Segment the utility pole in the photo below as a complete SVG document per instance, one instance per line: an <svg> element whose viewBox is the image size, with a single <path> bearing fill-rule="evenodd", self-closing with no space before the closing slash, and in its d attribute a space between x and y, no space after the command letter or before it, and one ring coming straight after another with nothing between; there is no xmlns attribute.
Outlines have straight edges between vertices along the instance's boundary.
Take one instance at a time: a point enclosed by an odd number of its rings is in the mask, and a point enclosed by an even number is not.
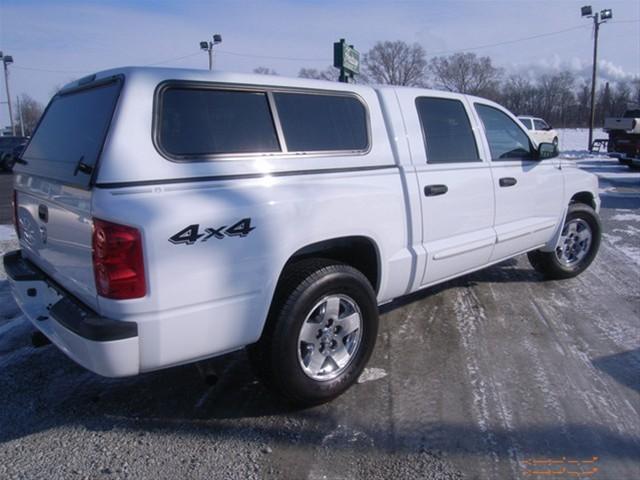
<svg viewBox="0 0 640 480"><path fill-rule="evenodd" d="M612 18L612 9L605 9L598 13L593 14L591 6L583 6L581 10L582 17L593 18L594 24L594 38L593 59L591 88L590 111L589 133L588 142L588 150L592 152L593 132L595 117L595 97L596 85L597 63L598 38L599 32L599 26L603 23Z"/></svg>
<svg viewBox="0 0 640 480"><path fill-rule="evenodd" d="M208 64L210 72L213 66L213 46L218 44L222 42L222 38L220 34L213 34L213 41L200 41L200 47L201 49L208 52L208 58L209 62Z"/></svg>
<svg viewBox="0 0 640 480"><path fill-rule="evenodd" d="M23 137L25 136L24 131L24 127L23 114L21 106L20 97L18 96L16 97L17 101L17 105L19 118L20 125L21 135Z"/></svg>
<svg viewBox="0 0 640 480"><path fill-rule="evenodd" d="M8 65L13 63L13 58L9 55L4 55L0 51L0 59L2 60L4 71L5 86L6 90L6 95L8 107L10 124L13 136L15 136L15 126L13 120L12 108L11 104L9 87L8 76Z"/></svg>

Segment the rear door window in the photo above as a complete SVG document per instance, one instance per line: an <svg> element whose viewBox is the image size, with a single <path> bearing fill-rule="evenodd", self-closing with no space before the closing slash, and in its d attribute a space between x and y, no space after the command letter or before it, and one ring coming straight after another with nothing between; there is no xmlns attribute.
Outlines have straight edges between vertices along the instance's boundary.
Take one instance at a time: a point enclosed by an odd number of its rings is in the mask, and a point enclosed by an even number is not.
<svg viewBox="0 0 640 480"><path fill-rule="evenodd" d="M20 157L28 163L16 165L15 172L23 172L61 181L67 184L88 188L91 178L91 172L95 169L114 111L122 84L122 80L118 78L95 86L73 90L57 94L50 102L30 142ZM78 169L79 164L84 164L87 168Z"/></svg>
<svg viewBox="0 0 640 480"><path fill-rule="evenodd" d="M532 130L533 130L532 120L530 119L525 119L521 118L519 119L527 129Z"/></svg>
<svg viewBox="0 0 640 480"><path fill-rule="evenodd" d="M159 122L159 144L162 150L171 157L188 158L202 156L277 152L281 151L266 92L224 90L188 87L169 87L162 92Z"/></svg>
<svg viewBox="0 0 640 480"><path fill-rule="evenodd" d="M427 156L427 163L449 163L476 162L480 160L476 143L469 119L464 106L461 101L452 99L421 97L416 99L416 105L422 128Z"/></svg>
<svg viewBox="0 0 640 480"><path fill-rule="evenodd" d="M343 95L292 93L275 92L274 96L279 117L289 152L343 151L362 151L368 148L368 139L367 116L364 105L356 97Z"/></svg>

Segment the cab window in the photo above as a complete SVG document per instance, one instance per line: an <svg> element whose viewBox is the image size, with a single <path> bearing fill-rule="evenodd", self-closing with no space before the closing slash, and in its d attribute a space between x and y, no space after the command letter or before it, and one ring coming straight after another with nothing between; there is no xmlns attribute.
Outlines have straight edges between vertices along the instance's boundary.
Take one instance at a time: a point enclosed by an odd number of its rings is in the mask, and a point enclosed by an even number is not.
<svg viewBox="0 0 640 480"><path fill-rule="evenodd" d="M491 152L492 159L496 161L509 160L529 160L534 159L534 150L528 137L524 131L507 115L501 111L491 106L476 103L475 106L477 112L482 121Z"/></svg>
<svg viewBox="0 0 640 480"><path fill-rule="evenodd" d="M424 97L416 98L416 107L422 128L427 156L427 163L446 163L477 162L481 161L478 152L475 139L464 105L459 100L451 99Z"/></svg>

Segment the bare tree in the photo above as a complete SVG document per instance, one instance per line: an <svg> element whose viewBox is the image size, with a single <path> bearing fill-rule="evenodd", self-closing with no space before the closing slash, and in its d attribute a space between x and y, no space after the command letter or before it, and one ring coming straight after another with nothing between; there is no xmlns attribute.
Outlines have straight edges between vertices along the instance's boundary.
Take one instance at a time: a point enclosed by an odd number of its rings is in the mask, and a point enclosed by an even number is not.
<svg viewBox="0 0 640 480"><path fill-rule="evenodd" d="M631 95L630 102L634 103L636 107L640 106L640 77L636 77L632 82L633 86L633 94Z"/></svg>
<svg viewBox="0 0 640 480"><path fill-rule="evenodd" d="M44 110L42 105L27 94L20 95L19 110L16 109L17 113L17 126L16 131L20 133L20 118L22 119L25 135L31 136Z"/></svg>
<svg viewBox="0 0 640 480"><path fill-rule="evenodd" d="M253 73L257 74L268 75L279 75L278 72L273 69L267 67L261 66L260 66L253 69Z"/></svg>
<svg viewBox="0 0 640 480"><path fill-rule="evenodd" d="M498 99L506 108L515 113L521 115L526 115L530 114L534 111L537 100L537 94L535 85L530 80L519 75L511 75L502 86L501 93Z"/></svg>
<svg viewBox="0 0 640 480"><path fill-rule="evenodd" d="M473 53L457 53L452 55L432 58L429 63L429 70L437 86L445 90L469 94L489 96L494 93L497 89L501 74L501 70L493 66L490 57L478 57Z"/></svg>
<svg viewBox="0 0 640 480"><path fill-rule="evenodd" d="M572 106L575 104L575 96L573 91L575 80L574 75L568 71L564 71L553 75L547 74L542 75L539 79L538 106L538 115L542 116L550 123L564 125L571 113Z"/></svg>
<svg viewBox="0 0 640 480"><path fill-rule="evenodd" d="M327 66L324 70L320 70L313 68L301 68L298 73L298 77L304 78L333 81L337 81L339 76L338 70L331 66Z"/></svg>
<svg viewBox="0 0 640 480"><path fill-rule="evenodd" d="M629 83L623 80L618 82L615 87L612 102L612 111L614 116L618 116L623 114L628 107L631 102L632 96L632 91Z"/></svg>
<svg viewBox="0 0 640 480"><path fill-rule="evenodd" d="M409 86L425 86L427 62L424 49L418 44L409 45L402 41L385 41L376 43L364 56L363 63L365 75L376 83Z"/></svg>

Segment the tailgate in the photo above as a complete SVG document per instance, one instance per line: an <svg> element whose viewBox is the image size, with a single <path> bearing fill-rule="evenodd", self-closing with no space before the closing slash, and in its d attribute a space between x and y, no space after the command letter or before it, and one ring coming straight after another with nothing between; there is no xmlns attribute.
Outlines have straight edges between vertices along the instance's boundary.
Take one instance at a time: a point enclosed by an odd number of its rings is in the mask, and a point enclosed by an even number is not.
<svg viewBox="0 0 640 480"><path fill-rule="evenodd" d="M91 195L92 182L115 109L123 81L122 76L115 76L61 91L49 103L37 128L14 170L16 174L15 181L18 223L21 245L26 256L68 291L96 310L97 300L92 261L92 238Z"/></svg>
<svg viewBox="0 0 640 480"><path fill-rule="evenodd" d="M605 118L604 129L609 130L632 130L635 125L635 120L632 118L619 118Z"/></svg>
<svg viewBox="0 0 640 480"><path fill-rule="evenodd" d="M16 194L20 235L20 240L24 255L48 274L58 283L93 309L98 308L92 262L92 222L90 212L90 191L63 185L57 181L20 174L16 176Z"/></svg>

